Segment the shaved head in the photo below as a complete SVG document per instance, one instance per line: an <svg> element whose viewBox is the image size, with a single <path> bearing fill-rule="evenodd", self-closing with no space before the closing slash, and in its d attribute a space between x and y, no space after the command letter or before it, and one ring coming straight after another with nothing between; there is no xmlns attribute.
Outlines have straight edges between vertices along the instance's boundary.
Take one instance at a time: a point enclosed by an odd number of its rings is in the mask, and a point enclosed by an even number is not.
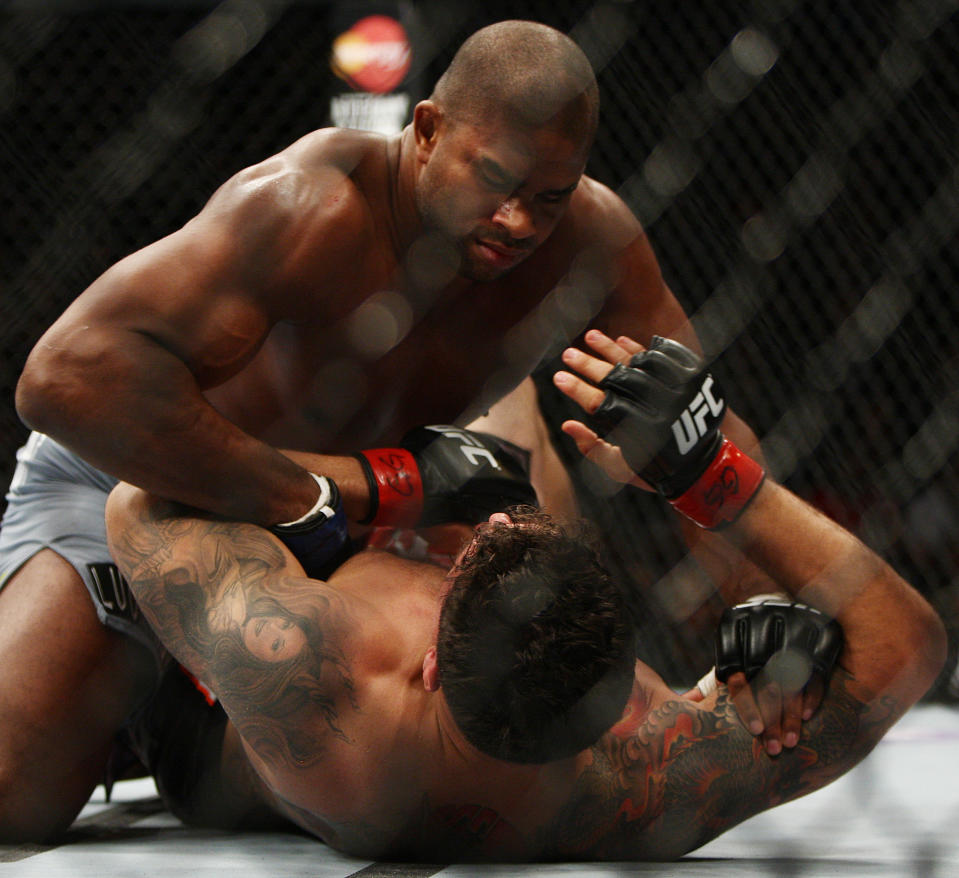
<svg viewBox="0 0 959 878"><path fill-rule="evenodd" d="M582 50L564 33L542 24L528 21L503 21L479 30L464 43L435 87L432 98L452 120L483 124L495 117L501 117L512 124L532 128L555 126L572 139L582 139L587 145L591 143L597 125L599 101L597 84L591 65Z"/></svg>

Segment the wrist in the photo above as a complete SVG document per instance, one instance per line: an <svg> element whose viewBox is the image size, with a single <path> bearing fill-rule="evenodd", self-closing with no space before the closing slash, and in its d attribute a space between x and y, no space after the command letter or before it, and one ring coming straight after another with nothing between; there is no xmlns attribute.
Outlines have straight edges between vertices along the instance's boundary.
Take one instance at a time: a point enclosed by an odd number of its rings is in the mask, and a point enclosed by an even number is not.
<svg viewBox="0 0 959 878"><path fill-rule="evenodd" d="M277 524L271 527L274 532L293 533L309 529L317 519L321 517L328 519L334 516L336 507L340 504L340 497L335 483L330 479L311 472L309 474L319 488L320 493L312 508L296 520Z"/></svg>
<svg viewBox="0 0 959 878"><path fill-rule="evenodd" d="M680 512L700 526L709 529L720 527L736 520L758 491L765 477L765 472L759 464L746 455L727 439L723 439L716 455L696 481L679 496L668 501Z"/></svg>
<svg viewBox="0 0 959 878"><path fill-rule="evenodd" d="M270 530L289 550L300 564L305 575L314 579L326 579L351 552L346 516L336 483L331 479L310 473L320 489L320 496L310 511L296 520L272 526Z"/></svg>
<svg viewBox="0 0 959 878"><path fill-rule="evenodd" d="M369 489L369 509L366 516L358 523L386 527L414 527L420 520L423 508L423 488L419 468L412 453L402 448L365 449L355 454L362 467Z"/></svg>

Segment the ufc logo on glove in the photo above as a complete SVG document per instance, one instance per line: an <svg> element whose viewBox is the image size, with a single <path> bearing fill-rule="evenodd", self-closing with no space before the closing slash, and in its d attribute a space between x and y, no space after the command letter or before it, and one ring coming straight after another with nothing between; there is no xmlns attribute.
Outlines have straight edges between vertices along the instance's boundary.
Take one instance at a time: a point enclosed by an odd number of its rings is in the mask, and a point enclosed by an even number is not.
<svg viewBox="0 0 959 878"><path fill-rule="evenodd" d="M537 498L528 478L529 454L524 450L498 437L445 424L414 428L406 434L397 448L363 450L356 455L362 466L370 489L370 512L361 523L382 527L424 527L447 522L480 523L494 513L515 505L536 505Z"/></svg>
<svg viewBox="0 0 959 878"><path fill-rule="evenodd" d="M460 440L461 444L459 450L474 467L478 465L477 458L483 458L496 470L500 470L501 466L491 451L487 448L474 436L468 432L456 427L450 427L440 430L433 428L444 437L453 440Z"/></svg>
<svg viewBox="0 0 959 878"><path fill-rule="evenodd" d="M617 364L598 385L607 394L591 418L597 432L619 446L628 465L679 511L704 528L714 528L734 520L757 491L765 476L763 468L721 435L720 425L726 406L723 394L699 356L676 341L655 336L647 350L633 356L627 365Z"/></svg>
<svg viewBox="0 0 959 878"><path fill-rule="evenodd" d="M714 398L712 391L714 380L708 373L702 387L688 407L672 425L672 430L680 455L686 455L707 432L711 428L707 421L708 416L717 417L724 411L724 400Z"/></svg>

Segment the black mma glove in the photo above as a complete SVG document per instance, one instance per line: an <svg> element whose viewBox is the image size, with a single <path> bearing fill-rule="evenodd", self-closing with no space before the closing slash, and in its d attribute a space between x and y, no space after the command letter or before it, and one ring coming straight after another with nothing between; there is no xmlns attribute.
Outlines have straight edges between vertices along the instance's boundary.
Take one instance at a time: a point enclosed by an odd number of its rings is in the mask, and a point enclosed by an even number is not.
<svg viewBox="0 0 959 878"><path fill-rule="evenodd" d="M513 505L539 505L528 477L528 453L512 443L491 435L446 425L414 428L402 438L400 448L364 450L356 455L362 464L370 487L371 509L363 524L398 527L423 527L447 522L480 523L494 513Z"/></svg>
<svg viewBox="0 0 959 878"><path fill-rule="evenodd" d="M273 526L270 530L286 545L301 564L308 577L324 580L350 553L347 521L339 491L333 480L310 473L320 488L320 496L313 508L297 521Z"/></svg>
<svg viewBox="0 0 959 878"><path fill-rule="evenodd" d="M734 520L759 488L765 475L761 467L724 438L718 427L726 410L725 397L700 357L680 343L654 335L649 349L633 356L627 366L617 364L598 385L607 395L590 420L595 430L620 448L629 466L690 519L704 527L714 527Z"/></svg>
<svg viewBox="0 0 959 878"><path fill-rule="evenodd" d="M812 607L786 599L766 599L759 603L745 603L728 608L723 612L716 635L716 677L725 683L734 672L742 671L750 680L771 662L769 673L791 692L803 688L813 671L822 675L824 682L828 681L843 644L843 634L840 624Z"/></svg>

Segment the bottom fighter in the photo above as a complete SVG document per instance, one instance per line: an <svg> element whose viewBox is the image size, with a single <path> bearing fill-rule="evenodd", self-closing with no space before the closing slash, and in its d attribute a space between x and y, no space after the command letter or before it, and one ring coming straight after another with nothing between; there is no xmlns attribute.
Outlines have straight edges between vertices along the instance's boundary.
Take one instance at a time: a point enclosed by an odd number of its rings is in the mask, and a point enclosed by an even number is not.
<svg viewBox="0 0 959 878"><path fill-rule="evenodd" d="M697 847L751 815L823 786L856 764L932 683L944 659L942 623L923 598L863 544L770 479L718 433L723 396L691 351L660 339L648 351L592 333L587 337L597 357L570 348L556 385L585 409L589 417L563 425L582 451L617 479L656 488L682 512L723 536L773 577L785 593L842 624L844 641L830 685L818 711L774 759L737 719L725 684L698 703L677 696L650 667L635 662L621 596L582 537L536 513L495 513L479 528L449 571L373 550L354 555L323 580L308 578L285 544L263 528L213 519L121 484L107 503L108 533L115 558L161 641L189 670L216 690L251 769L252 786L269 806L338 849L365 857L429 860L672 859ZM786 670L777 677L786 700L799 691L819 657L796 636L772 656ZM322 479L331 502L299 527L334 534L342 521L333 483ZM391 490L382 455L364 465L375 497ZM734 640L728 650L749 653L752 647Z"/></svg>

